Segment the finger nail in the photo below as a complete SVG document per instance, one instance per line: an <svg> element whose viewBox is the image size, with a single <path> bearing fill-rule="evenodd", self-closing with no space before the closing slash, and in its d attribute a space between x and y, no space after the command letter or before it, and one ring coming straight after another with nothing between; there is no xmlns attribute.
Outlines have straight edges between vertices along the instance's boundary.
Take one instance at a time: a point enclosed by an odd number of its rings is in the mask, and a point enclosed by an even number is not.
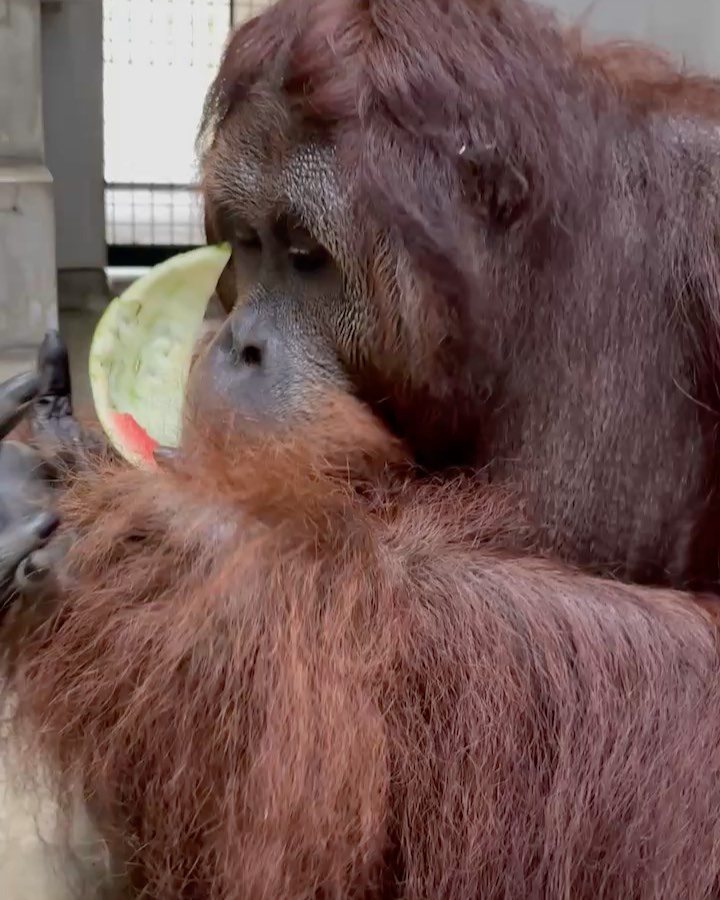
<svg viewBox="0 0 720 900"><path fill-rule="evenodd" d="M24 583L37 583L46 579L50 571L46 567L36 565L32 557L27 557L22 561L17 570L16 575L16 582L22 585Z"/></svg>

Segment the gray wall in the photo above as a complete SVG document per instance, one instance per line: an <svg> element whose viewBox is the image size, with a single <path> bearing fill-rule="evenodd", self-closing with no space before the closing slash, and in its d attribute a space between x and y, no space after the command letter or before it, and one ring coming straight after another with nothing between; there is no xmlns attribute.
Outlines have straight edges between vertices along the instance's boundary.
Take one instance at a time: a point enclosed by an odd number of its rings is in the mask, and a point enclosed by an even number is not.
<svg viewBox="0 0 720 900"><path fill-rule="evenodd" d="M40 340L46 328L56 323L56 282L52 179L44 163L40 19L40 0L0 0L0 362L3 366L1 375L7 374L7 354L24 354Z"/></svg>
<svg viewBox="0 0 720 900"><path fill-rule="evenodd" d="M40 57L39 5L37 0L0 0L0 157L35 161L43 159L42 107Z"/></svg>
<svg viewBox="0 0 720 900"><path fill-rule="evenodd" d="M599 35L625 38L632 37L650 41L663 47L680 60L685 60L689 66L720 75L720 0L545 0L547 6L551 6L570 19L575 20L582 17L592 32Z"/></svg>
<svg viewBox="0 0 720 900"><path fill-rule="evenodd" d="M42 9L42 48L43 94L46 163L54 179L57 229L56 242L58 269L96 269L105 266L103 143L103 75L102 0L58 0L44 3Z"/></svg>
<svg viewBox="0 0 720 900"><path fill-rule="evenodd" d="M54 179L56 222L56 245L59 305L61 309L102 308L106 303L108 292L104 269L107 259L105 237L103 84L103 0L42 0L41 12L43 107L46 164Z"/></svg>

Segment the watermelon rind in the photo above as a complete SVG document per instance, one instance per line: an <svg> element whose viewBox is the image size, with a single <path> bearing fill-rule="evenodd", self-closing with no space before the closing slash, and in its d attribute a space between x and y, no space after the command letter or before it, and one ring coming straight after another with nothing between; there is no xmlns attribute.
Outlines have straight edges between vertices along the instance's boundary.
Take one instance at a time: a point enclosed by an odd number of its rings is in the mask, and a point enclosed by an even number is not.
<svg viewBox="0 0 720 900"><path fill-rule="evenodd" d="M148 465L148 447L157 444L175 447L179 439L183 402L194 346L201 328L207 305L230 258L230 248L226 244L203 247L179 254L152 268L109 304L95 328L89 353L89 375L93 401L98 419L114 448L133 465ZM134 422L141 433L145 432L148 440L137 441L123 423Z"/></svg>

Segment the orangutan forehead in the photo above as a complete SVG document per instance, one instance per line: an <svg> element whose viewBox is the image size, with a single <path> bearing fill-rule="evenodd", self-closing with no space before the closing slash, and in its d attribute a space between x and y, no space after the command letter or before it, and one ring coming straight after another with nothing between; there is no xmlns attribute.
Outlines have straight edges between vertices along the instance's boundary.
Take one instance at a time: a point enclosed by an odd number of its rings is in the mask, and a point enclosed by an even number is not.
<svg viewBox="0 0 720 900"><path fill-rule="evenodd" d="M206 161L205 189L206 201L215 214L223 218L241 218L251 223L293 212L324 242L330 233L336 235L348 204L336 168L334 149L329 145L316 142L274 144L265 140L229 139L220 134Z"/></svg>

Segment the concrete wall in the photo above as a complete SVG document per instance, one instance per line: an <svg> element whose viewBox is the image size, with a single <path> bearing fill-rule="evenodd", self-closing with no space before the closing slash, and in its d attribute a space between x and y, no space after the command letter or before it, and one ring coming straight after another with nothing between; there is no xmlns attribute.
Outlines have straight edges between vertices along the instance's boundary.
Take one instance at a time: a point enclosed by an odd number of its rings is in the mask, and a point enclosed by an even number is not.
<svg viewBox="0 0 720 900"><path fill-rule="evenodd" d="M42 58L44 105L45 159L54 179L57 224L57 262L60 269L102 268L105 264L103 156L103 87L102 0L64 0L44 3L42 13Z"/></svg>
<svg viewBox="0 0 720 900"><path fill-rule="evenodd" d="M60 309L84 308L98 304L103 305L107 298L107 286L104 273L106 262L104 185L103 68L103 19L102 0L46 0L42 6L42 59L44 107L45 160L55 182L56 242Z"/></svg>
<svg viewBox="0 0 720 900"><path fill-rule="evenodd" d="M39 9L39 0L0 0L0 157L39 161L43 154L42 100L41 89Z"/></svg>
<svg viewBox="0 0 720 900"><path fill-rule="evenodd" d="M7 364L7 352L20 354L16 366L26 366L26 353L40 341L47 327L56 325L57 307L52 179L44 164L44 141L42 111L40 0L0 0L0 349Z"/></svg>
<svg viewBox="0 0 720 900"><path fill-rule="evenodd" d="M57 325L57 314L55 300L55 261L52 192L52 180L46 168L40 164L26 163L13 165L0 161L0 349L17 348L23 353L42 339L46 330Z"/></svg>
<svg viewBox="0 0 720 900"><path fill-rule="evenodd" d="M574 20L582 17L592 31L600 35L648 40L663 47L690 66L720 75L720 0L545 0L546 5L554 7L563 15Z"/></svg>

